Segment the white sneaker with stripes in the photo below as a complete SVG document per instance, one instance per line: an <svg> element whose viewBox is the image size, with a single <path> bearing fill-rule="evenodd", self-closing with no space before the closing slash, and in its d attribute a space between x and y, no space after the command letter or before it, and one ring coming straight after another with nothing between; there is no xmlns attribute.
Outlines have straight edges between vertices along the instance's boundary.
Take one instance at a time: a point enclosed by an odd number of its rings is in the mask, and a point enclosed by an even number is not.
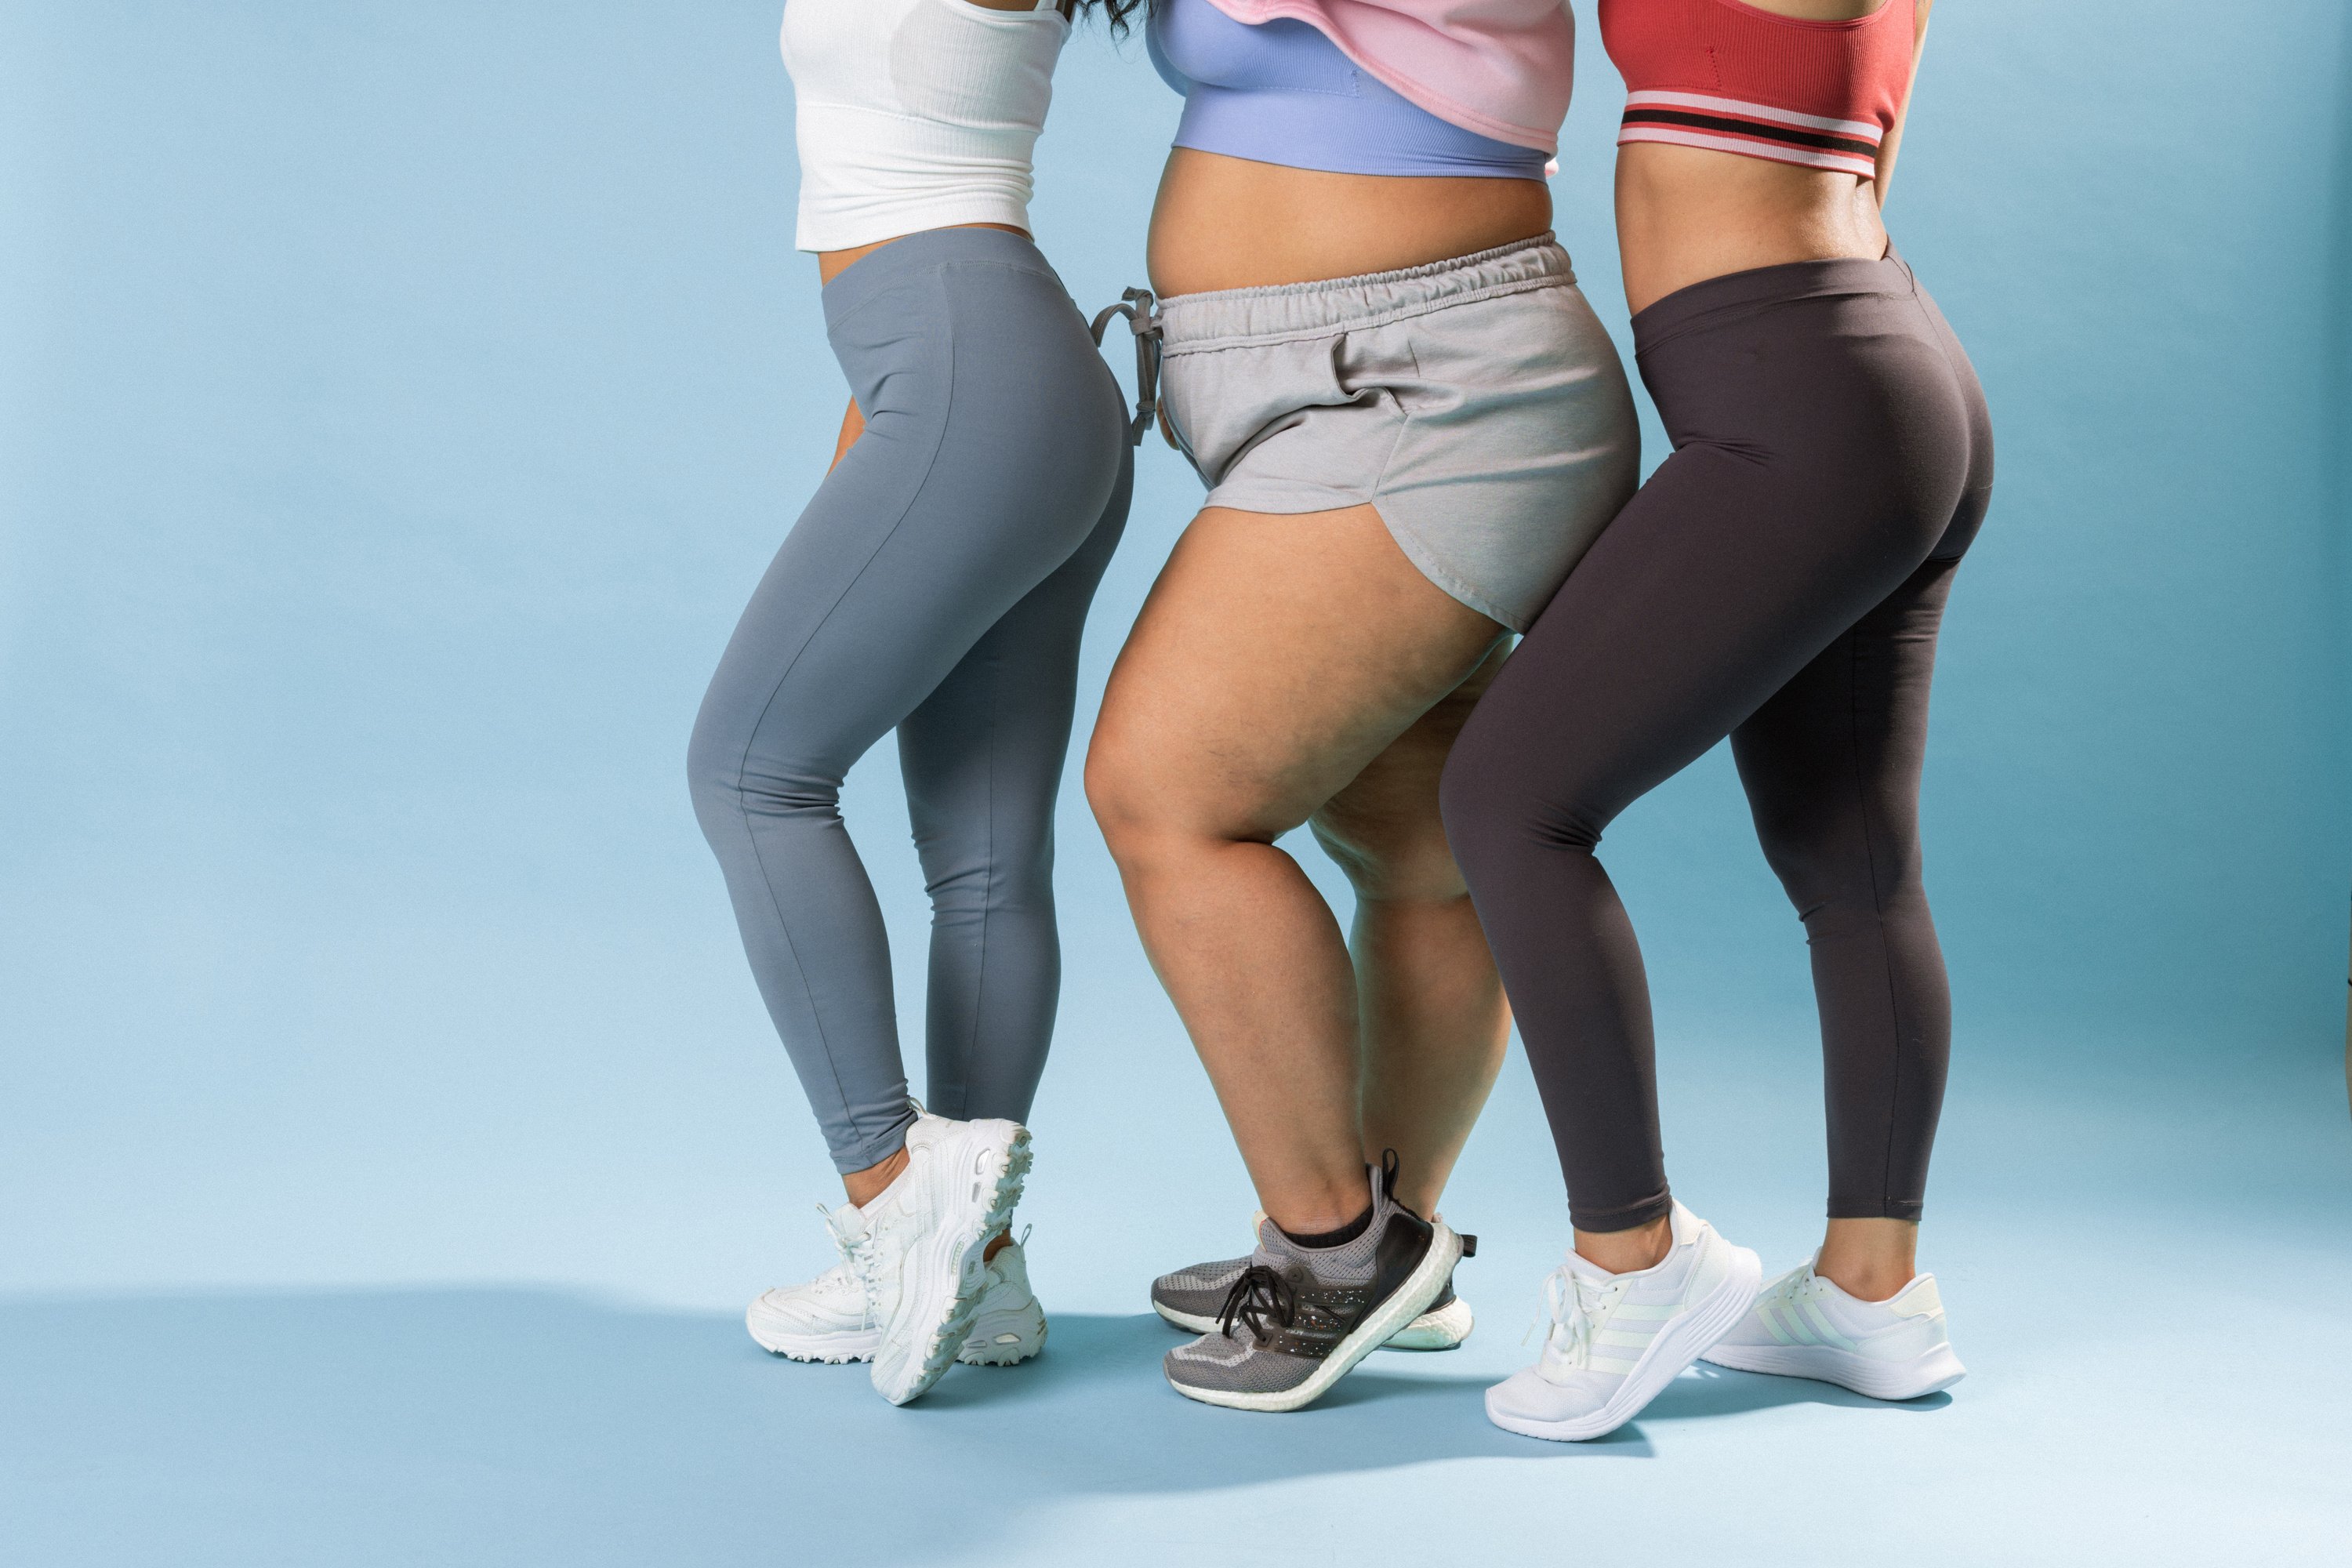
<svg viewBox="0 0 2352 1568"><path fill-rule="evenodd" d="M1814 1272L1811 1260L1768 1285L1739 1325L1704 1354L1710 1363L1733 1369L1822 1380L1880 1400L1920 1398L1948 1387L1965 1376L1965 1368L1952 1351L1935 1276L1922 1273L1884 1302L1863 1301Z"/></svg>
<svg viewBox="0 0 2352 1568"><path fill-rule="evenodd" d="M1677 1201L1670 1213L1671 1244L1665 1259L1645 1270L1612 1275L1573 1253L1546 1281L1551 1321L1538 1361L1487 1392L1485 1404L1491 1422L1506 1430L1551 1440L1578 1441L1601 1436L1626 1422L1746 1315L1759 1290L1762 1272L1756 1254L1727 1241Z"/></svg>

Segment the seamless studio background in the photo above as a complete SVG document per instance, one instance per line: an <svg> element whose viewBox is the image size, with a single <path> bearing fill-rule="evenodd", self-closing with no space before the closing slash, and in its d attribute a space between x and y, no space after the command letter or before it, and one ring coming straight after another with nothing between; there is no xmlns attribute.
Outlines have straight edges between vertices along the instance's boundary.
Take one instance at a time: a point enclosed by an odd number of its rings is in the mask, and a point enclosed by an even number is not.
<svg viewBox="0 0 2352 1568"><path fill-rule="evenodd" d="M1872 1408L1820 1385L1694 1373L1611 1444L1558 1448L1486 1428L1476 1392L1512 1366L1567 1219L1529 1080L1515 1056L1446 1205L1486 1245L1461 1278L1483 1328L1453 1357L1380 1356L1324 1408L1281 1422L1189 1407L1159 1385L1149 1277L1239 1247L1253 1199L1203 1078L1142 957L1072 772L1059 873L1069 973L1025 1215L1054 1344L1024 1373L956 1372L924 1407L889 1411L854 1370L771 1363L740 1332L743 1300L830 1261L810 1205L837 1189L751 983L682 783L687 728L734 616L827 458L845 390L823 342L813 262L790 250L795 171L775 2L0 3L0 1552L20 1563L827 1561L1100 1562L1264 1541L1309 1563L1390 1550L1486 1562L1649 1542L1770 1562L2318 1562L2346 1531L2352 1159L2340 1056L2351 845L2352 26L2327 0L2279 0L2260 27L2187 0L1949 0L1939 11L1889 222L1975 356L2000 429L2000 495L1948 623L1927 784L1930 877L1958 1004L1955 1067L1926 1240L1974 1375L1931 1408ZM1719 751L1628 814L1604 850L1646 943L1677 1190L1777 1268L1819 1234L1819 1072L1802 945ZM1090 310L1141 279L1142 230L1177 100L1097 26L1073 40L1040 155L1039 240ZM1584 4L1585 51L1554 195L1585 286L1626 347L1607 201L1617 84ZM1156 439L1143 449L1136 519L1089 629L1086 709L1199 486ZM906 1017L919 1020L924 908L888 747L855 773L845 807L892 915Z"/></svg>

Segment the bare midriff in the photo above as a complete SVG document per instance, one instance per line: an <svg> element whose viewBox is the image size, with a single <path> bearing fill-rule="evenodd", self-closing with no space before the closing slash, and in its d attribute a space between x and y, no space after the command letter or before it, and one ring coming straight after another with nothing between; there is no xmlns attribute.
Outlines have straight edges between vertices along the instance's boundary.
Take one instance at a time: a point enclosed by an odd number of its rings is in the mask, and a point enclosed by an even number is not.
<svg viewBox="0 0 2352 1568"><path fill-rule="evenodd" d="M1628 307L1636 313L1668 294L1717 276L1798 261L1884 258L1889 242L1879 212L1901 133L1900 121L1880 147L1877 179L1694 147L1650 142L1621 144L1616 168L1615 208ZM1748 5L1802 23L1846 23L1871 17L1896 0L1740 0ZM1915 60L1934 0L1913 0Z"/></svg>
<svg viewBox="0 0 2352 1568"><path fill-rule="evenodd" d="M1628 306L1637 312L1669 293L1717 276L1791 262L1847 258L1879 258L1888 245L1873 182L1853 174L1689 147L1638 142L1621 146L1616 167L1615 212Z"/></svg>
<svg viewBox="0 0 2352 1568"><path fill-rule="evenodd" d="M828 283L855 262L888 245L908 237L902 235L841 250L818 252L821 286ZM992 223L969 224L942 226L946 227L992 229L1030 237L1027 231L1015 226Z"/></svg>
<svg viewBox="0 0 2352 1568"><path fill-rule="evenodd" d="M1377 176L1298 169L1180 148L1172 152L1161 178L1150 226L1147 265L1152 287L1162 297L1234 289L1301 283L1414 267L1486 250L1545 233L1552 218L1549 188L1530 179Z"/></svg>

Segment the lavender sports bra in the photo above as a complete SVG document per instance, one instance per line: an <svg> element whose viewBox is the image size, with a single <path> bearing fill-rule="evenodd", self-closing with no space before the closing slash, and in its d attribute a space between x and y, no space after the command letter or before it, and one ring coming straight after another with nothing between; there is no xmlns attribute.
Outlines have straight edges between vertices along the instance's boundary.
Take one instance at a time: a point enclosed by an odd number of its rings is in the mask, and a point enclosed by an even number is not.
<svg viewBox="0 0 2352 1568"><path fill-rule="evenodd" d="M1156 70L1187 100L1173 145L1283 166L1376 175L1544 179L1546 154L1461 128L1412 103L1354 64L1329 38L1307 22L1283 19L1253 26L1234 20L1206 0L1164 0L1151 8L1146 44Z"/></svg>

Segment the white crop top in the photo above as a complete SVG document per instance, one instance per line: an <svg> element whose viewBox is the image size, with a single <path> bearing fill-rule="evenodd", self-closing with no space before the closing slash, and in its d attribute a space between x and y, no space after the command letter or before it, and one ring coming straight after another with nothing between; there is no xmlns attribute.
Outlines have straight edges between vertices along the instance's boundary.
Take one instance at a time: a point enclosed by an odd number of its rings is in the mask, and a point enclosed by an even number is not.
<svg viewBox="0 0 2352 1568"><path fill-rule="evenodd" d="M1050 104L1052 74L1070 26L1055 0L1042 0L1033 11L1001 11L957 0L786 0L780 43L796 98L795 132L802 174L795 245L803 251L840 250L930 228L973 223L998 223L1027 229L1033 150Z"/></svg>

